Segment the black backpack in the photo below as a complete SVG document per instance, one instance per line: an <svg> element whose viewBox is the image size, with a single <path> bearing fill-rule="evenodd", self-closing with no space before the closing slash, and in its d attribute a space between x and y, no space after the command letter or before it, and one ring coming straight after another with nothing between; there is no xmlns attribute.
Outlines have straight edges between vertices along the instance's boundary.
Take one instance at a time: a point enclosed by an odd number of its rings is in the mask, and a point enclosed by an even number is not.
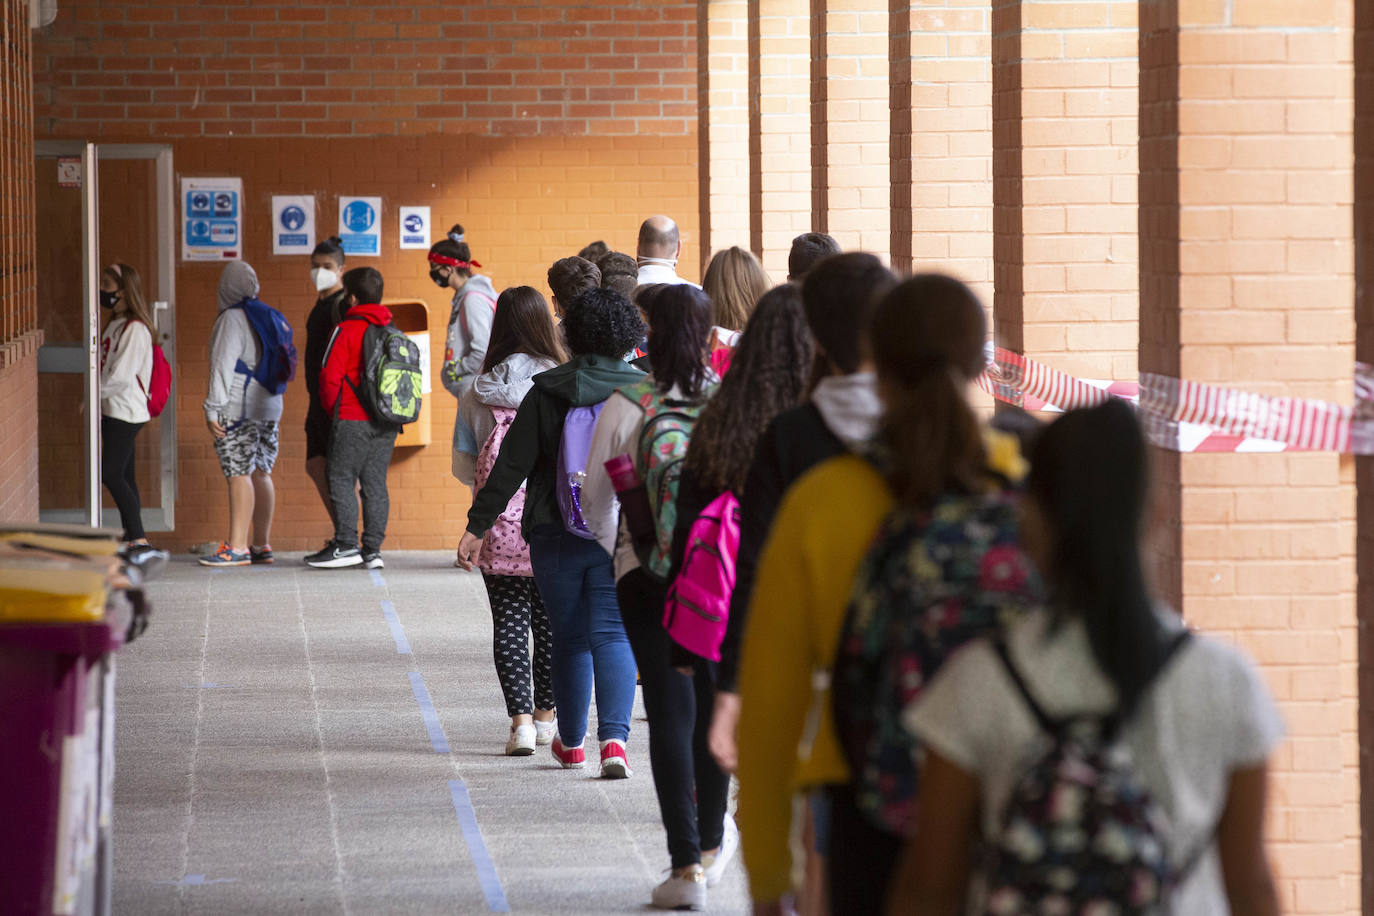
<svg viewBox="0 0 1374 916"><path fill-rule="evenodd" d="M350 384L359 400L372 418L382 424L401 426L418 419L422 400L421 395L423 380L419 346L393 324L382 326L369 324L363 336L360 382L357 386ZM366 320L347 316L342 320Z"/></svg>

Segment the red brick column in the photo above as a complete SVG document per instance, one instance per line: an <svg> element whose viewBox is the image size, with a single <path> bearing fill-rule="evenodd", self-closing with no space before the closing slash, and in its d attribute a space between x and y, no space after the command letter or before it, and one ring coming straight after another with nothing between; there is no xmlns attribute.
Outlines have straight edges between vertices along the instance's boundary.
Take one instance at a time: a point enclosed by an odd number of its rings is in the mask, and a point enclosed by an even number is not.
<svg viewBox="0 0 1374 916"><path fill-rule="evenodd" d="M1148 0L1140 4L1140 365L1147 371L1264 392L1350 401L1353 357L1351 203L1351 4L1337 0L1308 0L1293 4ZM1207 455L1161 452L1157 485L1162 523L1156 558L1165 592L1192 623L1240 644L1255 655L1284 713L1290 736L1273 760L1270 836L1284 913L1351 913L1360 910L1360 847L1356 679L1354 462L1333 454Z"/></svg>
<svg viewBox="0 0 1374 916"><path fill-rule="evenodd" d="M1374 363L1374 165L1374 4L1356 4L1354 56L1355 74L1355 129L1354 220L1356 285L1355 306L1357 355L1361 361ZM1362 457L1356 460L1357 502L1357 563L1359 635L1358 666L1360 789L1374 787L1374 615L1374 457ZM1361 901L1365 912L1374 912L1374 806L1361 804Z"/></svg>
<svg viewBox="0 0 1374 916"><path fill-rule="evenodd" d="M1052 0L994 0L992 9L994 246L996 286L994 330L1000 342L1077 376L1105 379L1135 378L1137 296L1136 195L1136 4L1132 2L1063 3Z"/></svg>
<svg viewBox="0 0 1374 916"><path fill-rule="evenodd" d="M784 278L792 238L811 229L812 199L809 70L810 49L808 0L749 0L749 164L750 246L773 277Z"/></svg>
<svg viewBox="0 0 1374 916"><path fill-rule="evenodd" d="M892 0L889 7L891 224L891 260L897 270L945 270L972 284L989 303L992 298L992 130L989 8L953 0Z"/></svg>
<svg viewBox="0 0 1374 916"><path fill-rule="evenodd" d="M734 245L746 246L749 242L749 133L748 0L718 0L698 5L698 121L700 222L701 226L700 261L704 268L713 252Z"/></svg>
<svg viewBox="0 0 1374 916"><path fill-rule="evenodd" d="M887 30L889 13L874 0L812 0L811 116L813 229L831 233L845 250L860 249L886 255L890 242L889 87Z"/></svg>

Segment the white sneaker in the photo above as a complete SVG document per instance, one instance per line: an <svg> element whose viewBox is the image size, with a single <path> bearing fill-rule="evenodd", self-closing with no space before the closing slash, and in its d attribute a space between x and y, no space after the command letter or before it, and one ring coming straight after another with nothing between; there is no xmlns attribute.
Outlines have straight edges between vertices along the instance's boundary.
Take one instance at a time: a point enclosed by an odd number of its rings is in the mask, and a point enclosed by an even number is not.
<svg viewBox="0 0 1374 916"><path fill-rule="evenodd" d="M711 856L702 855L702 864L705 871L707 886L714 887L721 881L728 866L737 853L739 845L739 835L737 826L733 817L727 813L724 819L724 831L721 845L718 852Z"/></svg>
<svg viewBox="0 0 1374 916"><path fill-rule="evenodd" d="M557 725L556 720L550 720L546 722L538 720L534 720L534 727L536 734L536 744L539 746L548 746L552 741L557 729Z"/></svg>
<svg viewBox="0 0 1374 916"><path fill-rule="evenodd" d="M682 877L670 876L653 890L651 897L651 905L657 909L702 911L706 908L707 888L705 873L699 870Z"/></svg>
<svg viewBox="0 0 1374 916"><path fill-rule="evenodd" d="M506 756L530 756L535 752L536 740L536 731L532 725L520 725L511 728L505 750Z"/></svg>

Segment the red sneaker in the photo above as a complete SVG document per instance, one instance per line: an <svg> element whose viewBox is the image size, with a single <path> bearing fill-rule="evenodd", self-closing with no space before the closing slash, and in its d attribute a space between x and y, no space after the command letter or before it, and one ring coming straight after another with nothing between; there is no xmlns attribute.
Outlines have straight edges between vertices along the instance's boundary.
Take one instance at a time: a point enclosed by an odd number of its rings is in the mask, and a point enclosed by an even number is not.
<svg viewBox="0 0 1374 916"><path fill-rule="evenodd" d="M618 740L611 739L601 742L601 777L607 779L621 779L628 778L633 774L629 765L624 743Z"/></svg>
<svg viewBox="0 0 1374 916"><path fill-rule="evenodd" d="M574 748L565 748L559 736L555 736L552 742L551 749L554 756L565 769L576 769L585 767L585 752L581 746Z"/></svg>

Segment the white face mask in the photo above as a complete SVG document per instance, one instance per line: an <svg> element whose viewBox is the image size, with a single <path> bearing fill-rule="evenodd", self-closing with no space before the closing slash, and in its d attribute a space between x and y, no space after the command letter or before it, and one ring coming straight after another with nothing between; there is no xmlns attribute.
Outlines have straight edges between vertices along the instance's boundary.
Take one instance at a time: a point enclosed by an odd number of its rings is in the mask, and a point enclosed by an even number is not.
<svg viewBox="0 0 1374 916"><path fill-rule="evenodd" d="M339 276L335 271L325 268L317 268L311 269L311 276L315 286L316 290L321 292L329 289L335 286L339 280Z"/></svg>

